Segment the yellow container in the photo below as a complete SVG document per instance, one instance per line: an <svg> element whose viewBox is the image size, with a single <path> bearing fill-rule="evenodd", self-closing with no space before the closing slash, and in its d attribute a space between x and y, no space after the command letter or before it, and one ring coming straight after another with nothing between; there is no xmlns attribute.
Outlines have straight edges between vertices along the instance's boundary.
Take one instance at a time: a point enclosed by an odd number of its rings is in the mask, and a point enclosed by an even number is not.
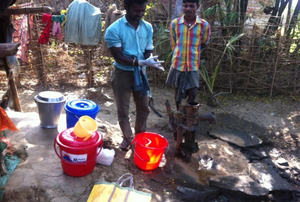
<svg viewBox="0 0 300 202"><path fill-rule="evenodd" d="M88 139L92 134L92 133L96 131L98 127L96 121L92 118L89 116L81 116L75 125L73 131L76 136L80 138L84 138L84 141Z"/></svg>

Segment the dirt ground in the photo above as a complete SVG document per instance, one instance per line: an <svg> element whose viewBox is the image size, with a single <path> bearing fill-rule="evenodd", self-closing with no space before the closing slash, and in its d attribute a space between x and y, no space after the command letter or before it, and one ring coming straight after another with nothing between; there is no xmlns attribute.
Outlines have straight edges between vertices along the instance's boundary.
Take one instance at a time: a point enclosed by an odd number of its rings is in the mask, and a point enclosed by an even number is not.
<svg viewBox="0 0 300 202"><path fill-rule="evenodd" d="M103 134L104 140L104 148L114 149L116 154L112 165L108 166L97 164L93 172L99 173L98 181L104 180L110 182L114 182L123 174L128 173L132 173L134 177L135 189L147 192L152 193L152 202L157 201L182 201L176 194L176 189L178 185L187 184L191 182L199 182L199 176L197 173L199 166L197 155L193 155L191 163L187 163L180 159L174 157L175 149L175 142L169 126L169 120L165 105L167 98L171 103L172 111L175 107L173 97L174 90L166 88L152 88L152 92L156 109L163 115L159 118L152 110L148 119L148 131L157 133L164 136L168 140L169 144L159 168L151 171L141 171L134 163L132 151L125 152L119 149L119 145L122 140L121 133L117 122L116 109L113 98L112 89L108 86L104 86L99 88L101 92L97 97L91 97L88 90L84 88L73 89L75 88L53 89L62 93L66 96L68 100L75 99L89 99L94 101L100 106L100 111L97 116L99 131ZM289 98L283 98L271 100L255 98L230 96L220 98L220 106L212 107L205 105L205 100L200 95L197 101L202 104L199 112L215 112L219 126L232 128L253 133L263 140L262 146L269 154L275 158L281 157L286 159L290 166L295 166L300 169L300 164L298 160L300 153L299 145L300 127L300 102ZM23 112L37 112L37 107L32 97L42 91L36 90L18 89ZM202 130L197 135L198 142L214 139L205 133L213 126L207 123L201 123ZM135 112L133 100L130 109L132 127L134 124L134 116Z"/></svg>

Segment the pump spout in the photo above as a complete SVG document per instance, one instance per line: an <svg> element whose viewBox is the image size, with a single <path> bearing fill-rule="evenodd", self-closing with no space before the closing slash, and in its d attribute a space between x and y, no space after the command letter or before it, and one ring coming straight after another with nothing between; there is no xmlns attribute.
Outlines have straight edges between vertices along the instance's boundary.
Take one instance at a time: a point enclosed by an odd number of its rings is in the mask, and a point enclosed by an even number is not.
<svg viewBox="0 0 300 202"><path fill-rule="evenodd" d="M217 122L215 114L212 112L211 113L201 114L198 115L198 120L201 121L207 121L212 124L215 124Z"/></svg>

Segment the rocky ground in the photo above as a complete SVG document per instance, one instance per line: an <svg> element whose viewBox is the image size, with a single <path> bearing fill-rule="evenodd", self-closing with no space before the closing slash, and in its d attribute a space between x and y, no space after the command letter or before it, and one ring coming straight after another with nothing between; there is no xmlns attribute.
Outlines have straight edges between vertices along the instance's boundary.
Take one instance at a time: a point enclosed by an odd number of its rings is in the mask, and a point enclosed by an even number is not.
<svg viewBox="0 0 300 202"><path fill-rule="evenodd" d="M298 160L300 153L299 145L300 125L300 107L299 102L288 98L283 98L271 100L255 98L230 96L220 99L220 106L210 107L203 104L200 108L200 113L214 112L217 118L217 124L210 124L206 122L201 122L198 127L196 137L200 150L193 154L191 162L187 163L183 159L175 157L175 143L169 123L169 117L166 111L165 102L170 99L172 109L174 109L172 89L152 88L155 108L163 115L159 117L151 111L148 121L148 131L157 133L164 136L168 140L169 144L159 168L151 171L142 171L135 165L132 150L125 152L119 149L119 144L122 140L116 116L116 110L113 100L111 87L99 87L100 93L95 97L86 89L57 89L70 99L81 99L86 98L95 101L101 109L97 117L100 132L104 135L104 144L103 148L114 149L116 154L112 165L108 166L97 164L94 171L97 175L99 181L115 182L123 173L133 173L136 190L152 193L152 202L157 201L246 201L300 201L297 191L300 184L300 164ZM209 135L215 128L247 133L255 136L262 140L262 144L249 147L242 147ZM254 167L263 162L268 167L274 168L274 176L278 174L281 185L287 183L286 187L282 186L278 187L274 181L272 185L267 185L264 177L254 172L249 167ZM237 183L230 188L228 178L221 179L228 184L222 185L218 176L232 177L234 175L238 175L243 183L248 182L249 175L264 188L257 190L240 190ZM37 108L32 97L37 94L38 90L32 91L19 88L19 93L23 112L37 112ZM130 111L133 125L135 111L132 103ZM21 162L25 160L26 155L21 155ZM205 103L205 101L199 97L199 103ZM15 143L16 151L18 151L18 143ZM241 187L248 187L244 183ZM87 186L92 187L94 182ZM277 194L282 192L288 194Z"/></svg>

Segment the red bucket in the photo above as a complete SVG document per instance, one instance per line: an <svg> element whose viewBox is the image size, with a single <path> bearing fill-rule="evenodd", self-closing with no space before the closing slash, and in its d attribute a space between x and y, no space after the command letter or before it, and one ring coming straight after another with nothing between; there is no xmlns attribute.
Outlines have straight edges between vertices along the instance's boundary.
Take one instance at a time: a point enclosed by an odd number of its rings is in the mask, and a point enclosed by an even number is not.
<svg viewBox="0 0 300 202"><path fill-rule="evenodd" d="M144 132L137 134L131 144L135 144L134 153L134 161L135 163L140 169L148 171L148 170L152 170L158 167L160 163L165 150L168 146L168 142L167 139L160 135L155 133L147 132Z"/></svg>
<svg viewBox="0 0 300 202"><path fill-rule="evenodd" d="M80 138L76 136L73 132L73 128L70 128L58 134L54 141L54 149L57 155L61 160L62 169L68 175L77 177L84 176L92 172L96 164L96 159L102 148L103 144L102 135L96 131L92 133L91 137L84 142L84 138Z"/></svg>

